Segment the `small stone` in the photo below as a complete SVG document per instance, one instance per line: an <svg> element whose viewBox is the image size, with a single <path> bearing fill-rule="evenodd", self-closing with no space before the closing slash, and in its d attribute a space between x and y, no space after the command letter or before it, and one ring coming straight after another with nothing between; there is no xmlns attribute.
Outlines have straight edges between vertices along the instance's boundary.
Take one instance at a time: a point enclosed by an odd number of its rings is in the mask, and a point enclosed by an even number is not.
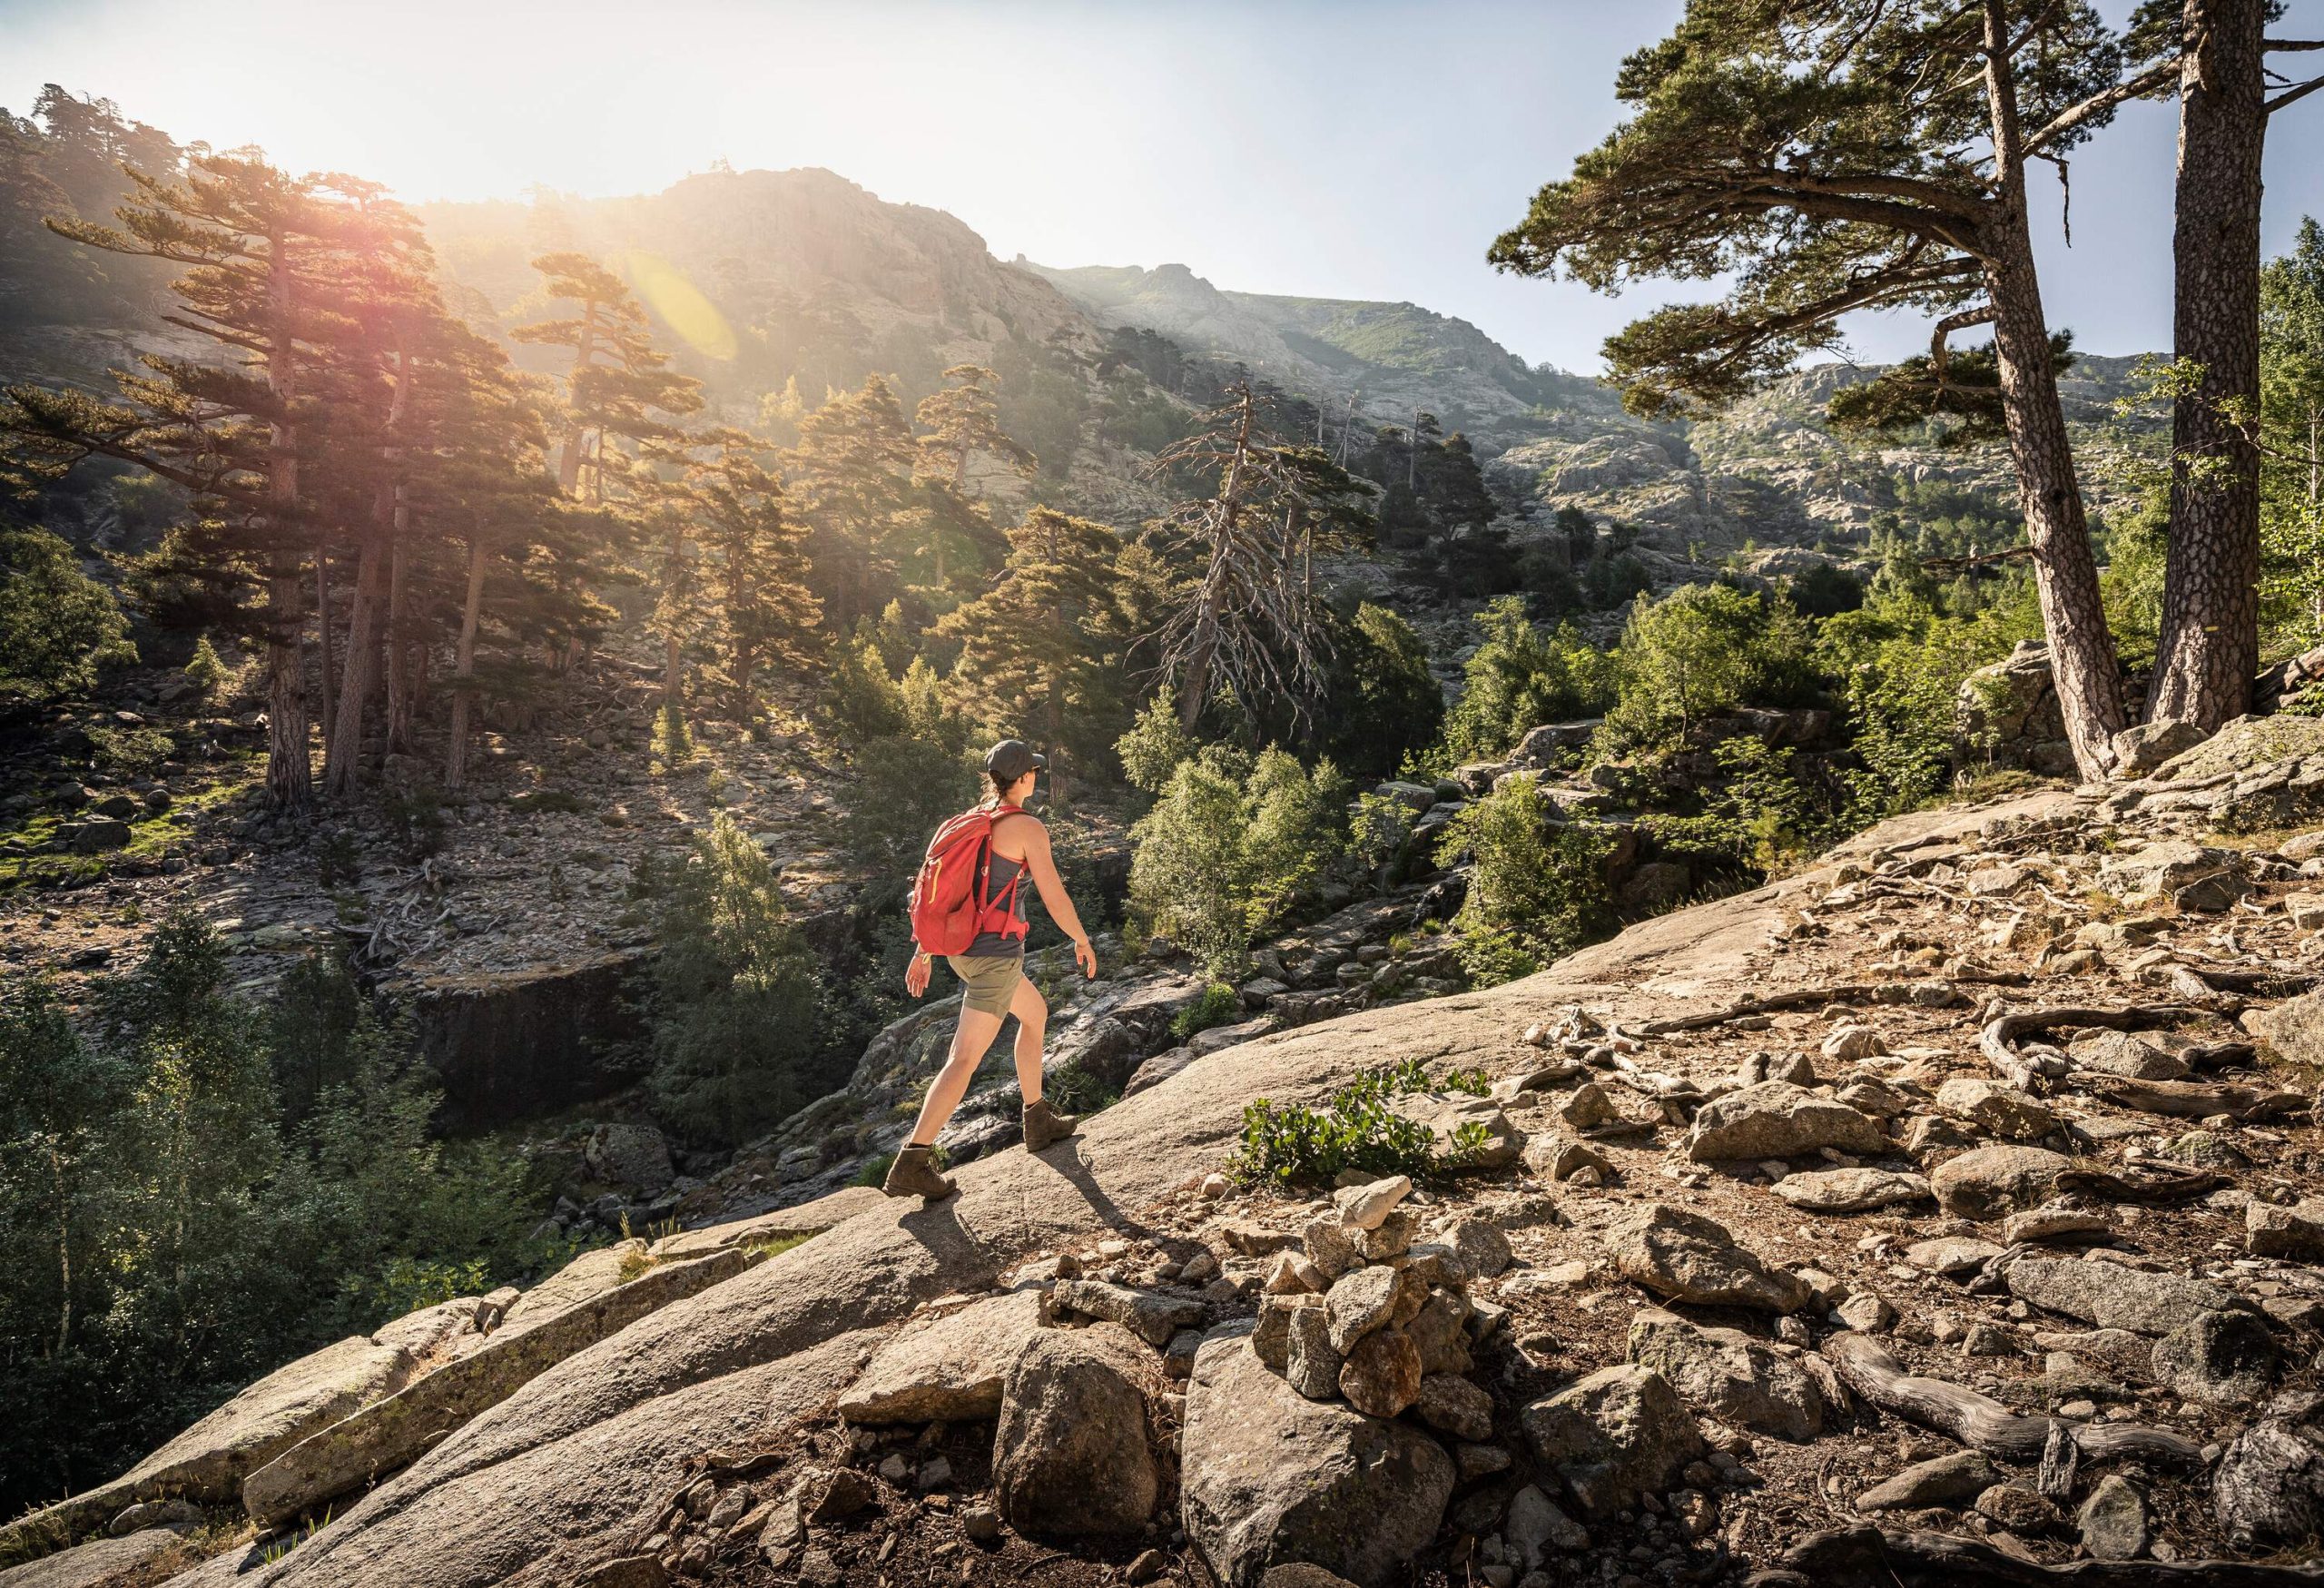
<svg viewBox="0 0 2324 1588"><path fill-rule="evenodd" d="M891 1484L901 1484L911 1472L911 1465L901 1453L889 1455L880 1465L879 1475L883 1480Z"/></svg>
<svg viewBox="0 0 2324 1588"><path fill-rule="evenodd" d="M1410 1194L1413 1188L1409 1177L1399 1175L1342 1189L1334 1194L1334 1200L1341 1227L1348 1231L1377 1229Z"/></svg>
<svg viewBox="0 0 2324 1588"><path fill-rule="evenodd" d="M1996 1357L2015 1356L2017 1352L2015 1340L2007 1330L1986 1322L1977 1322L1970 1325L1961 1337L1961 1354L1965 1356Z"/></svg>
<svg viewBox="0 0 2324 1588"><path fill-rule="evenodd" d="M2052 1503L2032 1488L2014 1483L1994 1484L1980 1493L1974 1505L1978 1514L2017 1534L2041 1534L2058 1524L2059 1515Z"/></svg>
<svg viewBox="0 0 2324 1588"><path fill-rule="evenodd" d="M1492 1429L1492 1402L1490 1394L1466 1378L1452 1374L1433 1374L1422 1376L1417 1405L1420 1416L1430 1426L1465 1441L1477 1442L1490 1438Z"/></svg>
<svg viewBox="0 0 2324 1588"><path fill-rule="evenodd" d="M1333 1346L1344 1355L1364 1336L1395 1320L1401 1311L1407 1322L1426 1304L1427 1289L1419 1275L1374 1264L1344 1276L1332 1286L1324 1299Z"/></svg>
<svg viewBox="0 0 2324 1588"><path fill-rule="evenodd" d="M1328 1400L1338 1393L1339 1377L1345 1358L1331 1342L1328 1316L1323 1307L1297 1309L1291 1317L1285 1371L1286 1381L1302 1396L1312 1400Z"/></svg>
<svg viewBox="0 0 2324 1588"><path fill-rule="evenodd" d="M2147 1512L2140 1493L2122 1476L2109 1474L2097 1484L2076 1516L2083 1550L2094 1559L2107 1561L2133 1561L2148 1550Z"/></svg>
<svg viewBox="0 0 2324 1588"><path fill-rule="evenodd" d="M1862 1024L1851 1023L1839 1026L1827 1037L1820 1049L1824 1056L1839 1063L1855 1063L1886 1052L1885 1042L1876 1029Z"/></svg>
<svg viewBox="0 0 2324 1588"><path fill-rule="evenodd" d="M963 1533L972 1541L985 1543L997 1539L1001 1532L1000 1518L990 1505L973 1504L963 1507L960 1514Z"/></svg>
<svg viewBox="0 0 2324 1588"><path fill-rule="evenodd" d="M1379 1263L1402 1255L1410 1248L1417 1221L1408 1209L1399 1208L1389 1213L1377 1228L1370 1229L1352 1229L1345 1232L1356 1250L1367 1262Z"/></svg>
<svg viewBox="0 0 2324 1588"><path fill-rule="evenodd" d="M1954 1077L1940 1086L1935 1098L1937 1107L2005 1138L2015 1139L2038 1139L2057 1129L2057 1118L2047 1109L2011 1087L1981 1078Z"/></svg>
<svg viewBox="0 0 2324 1588"><path fill-rule="evenodd" d="M1896 1317L1896 1309L1884 1298L1868 1292L1851 1297L1841 1302L1835 1311L1839 1321L1847 1328L1861 1333L1878 1333L1887 1328Z"/></svg>
<svg viewBox="0 0 2324 1588"><path fill-rule="evenodd" d="M1232 1191L1232 1182L1223 1174L1214 1172L1205 1177L1200 1184L1200 1194L1213 1200L1226 1198Z"/></svg>
<svg viewBox="0 0 2324 1588"><path fill-rule="evenodd" d="M1366 1415L1384 1418L1395 1416L1419 1400L1423 1377L1419 1349L1403 1329L1391 1326L1368 1332L1347 1351L1339 1376L1339 1391L1353 1408Z"/></svg>
<svg viewBox="0 0 2324 1588"><path fill-rule="evenodd" d="M1303 1311L1324 1311L1324 1298L1305 1292L1263 1296L1256 1322L1250 1337L1251 1347L1263 1362L1280 1371L1287 1366L1290 1333L1296 1315Z"/></svg>
<svg viewBox="0 0 2324 1588"><path fill-rule="evenodd" d="M1133 1584L1150 1583L1162 1575L1168 1566L1168 1558L1160 1549L1149 1548L1135 1557L1125 1569L1125 1580Z"/></svg>
<svg viewBox="0 0 2324 1588"><path fill-rule="evenodd" d="M1858 1512L1917 1509L1936 1506L1956 1506L1968 1503L1999 1481L1999 1475L1986 1457L1976 1451L1962 1451L1911 1465L1856 1495L1853 1504Z"/></svg>

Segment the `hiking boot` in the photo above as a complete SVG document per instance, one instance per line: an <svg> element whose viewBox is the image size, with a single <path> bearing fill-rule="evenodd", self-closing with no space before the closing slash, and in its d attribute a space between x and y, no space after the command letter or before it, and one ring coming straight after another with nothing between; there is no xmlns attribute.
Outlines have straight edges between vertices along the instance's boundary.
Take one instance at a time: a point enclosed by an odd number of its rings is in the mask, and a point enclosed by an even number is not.
<svg viewBox="0 0 2324 1588"><path fill-rule="evenodd" d="M1023 1110L1023 1132L1025 1145L1029 1152L1039 1153L1056 1142L1077 1134L1078 1117L1056 1113L1044 1100L1027 1106Z"/></svg>
<svg viewBox="0 0 2324 1588"><path fill-rule="evenodd" d="M937 1171L932 1160L931 1149L926 1146L907 1146L896 1153L881 1188L888 1197L918 1196L930 1202L950 1198L957 1189L953 1181Z"/></svg>

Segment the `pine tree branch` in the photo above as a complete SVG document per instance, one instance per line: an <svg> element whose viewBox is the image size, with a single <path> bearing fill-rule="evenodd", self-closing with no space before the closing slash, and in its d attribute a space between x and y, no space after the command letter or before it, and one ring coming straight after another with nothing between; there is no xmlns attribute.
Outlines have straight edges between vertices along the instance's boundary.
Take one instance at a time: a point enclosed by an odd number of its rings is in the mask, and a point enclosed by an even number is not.
<svg viewBox="0 0 2324 1588"><path fill-rule="evenodd" d="M2182 57L2175 54L2159 61L2139 74L2069 107L2025 140L2022 151L2027 156L2037 153L2057 139L2096 116L2108 113L2130 99L2141 97L2164 85L2181 71Z"/></svg>
<svg viewBox="0 0 2324 1588"><path fill-rule="evenodd" d="M2324 86L2324 76L2319 76L2277 95L2264 104L2265 113L2270 114L2297 102Z"/></svg>

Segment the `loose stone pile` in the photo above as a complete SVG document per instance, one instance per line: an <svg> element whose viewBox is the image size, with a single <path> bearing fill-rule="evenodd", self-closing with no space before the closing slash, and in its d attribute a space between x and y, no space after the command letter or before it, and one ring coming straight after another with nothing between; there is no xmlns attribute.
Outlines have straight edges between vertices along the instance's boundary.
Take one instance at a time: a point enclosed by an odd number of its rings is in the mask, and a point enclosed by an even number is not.
<svg viewBox="0 0 2324 1588"><path fill-rule="evenodd" d="M1416 1242L1417 1213L1406 1204L1413 1183L1402 1175L1338 1190L1331 1213L1311 1219L1300 1235L1303 1250L1281 1253L1268 1275L1249 1348L1310 1400L1340 1398L1366 1416L1393 1417L1413 1409L1423 1423L1463 1441L1483 1441L1492 1432L1492 1397L1468 1379L1471 1339L1492 1331L1504 1315L1494 1306L1480 1309L1468 1295L1467 1279L1495 1277L1510 1264L1507 1237L1482 1219L1461 1219Z"/></svg>

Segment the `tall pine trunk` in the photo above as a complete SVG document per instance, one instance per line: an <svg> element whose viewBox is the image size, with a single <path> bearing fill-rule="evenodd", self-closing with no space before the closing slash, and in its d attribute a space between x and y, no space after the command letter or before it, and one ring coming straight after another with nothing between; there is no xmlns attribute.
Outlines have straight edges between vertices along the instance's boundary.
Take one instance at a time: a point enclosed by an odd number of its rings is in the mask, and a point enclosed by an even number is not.
<svg viewBox="0 0 2324 1588"><path fill-rule="evenodd" d="M270 417L268 442L270 528L278 547L269 557L266 665L269 683L267 798L276 811L302 812L310 801L310 726L302 655L303 617L300 557L288 542L298 517L298 458L292 409L298 391L292 269L288 252L288 225L280 222L269 234L269 330L265 375L277 410Z"/></svg>
<svg viewBox="0 0 2324 1588"><path fill-rule="evenodd" d="M315 592L319 648L318 677L320 720L329 724L334 717L334 648L332 636L332 607L329 572L329 558L325 547L319 542L314 549L315 569Z"/></svg>
<svg viewBox="0 0 2324 1588"><path fill-rule="evenodd" d="M2105 618L2087 521L2059 394L2028 223L2016 92L2010 63L2007 6L1987 0L1984 15L1987 94L1999 192L1978 241L1994 324L1998 383L2050 650L2054 687L2078 770L2085 782L2103 781L2116 762L2111 740L2126 725L2119 659Z"/></svg>
<svg viewBox="0 0 2324 1588"><path fill-rule="evenodd" d="M2266 121L2264 61L2265 0L2185 0L2175 232L2174 355L2201 368L2200 381L2174 399L2169 547L2156 670L2150 694L2149 720L2187 721L2208 732L2248 709L2258 659L2259 461L2255 440L2221 411L2224 404L2255 413L2258 402L2261 171Z"/></svg>
<svg viewBox="0 0 2324 1588"><path fill-rule="evenodd" d="M485 541L480 530L470 531L468 570L460 630L456 646L454 683L445 779L448 788L462 788L474 688L474 661L486 568Z"/></svg>
<svg viewBox="0 0 2324 1588"><path fill-rule="evenodd" d="M425 658L409 632L408 557L404 534L408 517L405 487L398 486L397 538L389 557L388 608L386 616L388 747L391 753L409 754L420 683L418 671Z"/></svg>
<svg viewBox="0 0 2324 1588"><path fill-rule="evenodd" d="M364 536L359 551L346 662L337 715L331 725L325 755L324 790L326 796L339 799L353 792L361 749L364 716L378 669L381 607L384 600L384 561L379 531Z"/></svg>

